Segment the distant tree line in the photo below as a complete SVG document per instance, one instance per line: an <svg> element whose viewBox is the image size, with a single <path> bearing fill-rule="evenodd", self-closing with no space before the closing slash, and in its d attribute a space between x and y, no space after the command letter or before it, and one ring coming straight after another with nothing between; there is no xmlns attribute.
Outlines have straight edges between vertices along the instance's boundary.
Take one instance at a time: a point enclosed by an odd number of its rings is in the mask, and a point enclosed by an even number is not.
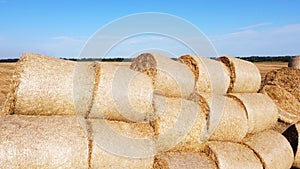
<svg viewBox="0 0 300 169"><path fill-rule="evenodd" d="M237 57L251 62L289 62L293 56L275 56L277 57L271 56L253 56L249 57Z"/></svg>
<svg viewBox="0 0 300 169"><path fill-rule="evenodd" d="M267 62L265 61L272 62L289 62L293 56L251 56L249 57L236 57L238 58L252 62ZM122 58L119 57L115 58L82 58L78 59L74 58L60 58L60 59L76 61L83 61L90 62L94 61L109 62L132 62L134 58ZM0 62L14 62L18 61L18 59L0 59ZM170 59L177 60L177 58L176 58L172 58ZM215 59L214 57L213 59Z"/></svg>

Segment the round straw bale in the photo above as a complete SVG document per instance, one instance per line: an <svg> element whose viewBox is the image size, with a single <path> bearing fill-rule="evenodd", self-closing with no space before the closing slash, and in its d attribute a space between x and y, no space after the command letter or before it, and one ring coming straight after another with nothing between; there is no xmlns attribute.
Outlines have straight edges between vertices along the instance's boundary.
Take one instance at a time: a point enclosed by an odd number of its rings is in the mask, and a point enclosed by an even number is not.
<svg viewBox="0 0 300 169"><path fill-rule="evenodd" d="M77 115L81 115L85 117L88 115L92 107L93 102L95 94L95 90L97 83L98 85L100 74L100 69L97 62L90 63L86 63L78 62L75 67L75 73L73 83L74 84L73 95L74 100L75 108Z"/></svg>
<svg viewBox="0 0 300 169"><path fill-rule="evenodd" d="M154 165L153 169L154 168L159 169L180 169L184 168L195 169L217 169L216 163L204 153L182 152L168 152L166 153L155 156Z"/></svg>
<svg viewBox="0 0 300 169"><path fill-rule="evenodd" d="M16 64L16 70L14 76L14 114L35 115L72 115L76 114L76 109L74 103L80 104L79 114L85 114L91 106L94 84L94 76L90 73L94 71L92 66L88 63L78 63L76 66L76 62L68 61L36 54L25 53ZM74 71L78 64L79 68L75 77L74 75ZM77 75L79 78L75 79Z"/></svg>
<svg viewBox="0 0 300 169"><path fill-rule="evenodd" d="M292 124L300 120L300 102L291 94L284 89L278 86L274 85L265 85L261 90L260 92L265 94L269 96L275 103L277 106L279 115L279 119L283 121L284 122Z"/></svg>
<svg viewBox="0 0 300 169"><path fill-rule="evenodd" d="M220 94L225 94L228 89L230 82L230 78L225 66L220 62L208 58L200 57L189 55L184 55L179 58L179 62L181 62L187 65L194 74L195 79L196 83L196 89L198 93L213 92L211 93Z"/></svg>
<svg viewBox="0 0 300 169"><path fill-rule="evenodd" d="M166 96L173 97L188 97L193 91L195 83L194 77L192 72L185 65L172 60L171 59L157 54L147 53L143 53L136 58L132 63L130 67L132 70L139 71L146 74L152 78L154 86L155 93Z"/></svg>
<svg viewBox="0 0 300 169"><path fill-rule="evenodd" d="M278 117L278 111L276 106L274 102L266 95L259 93L232 93L228 95L236 98L243 106L246 109L248 121L248 133L254 133L262 131L270 128L274 125L276 124Z"/></svg>
<svg viewBox="0 0 300 169"><path fill-rule="evenodd" d="M287 130L282 133L289 142L292 147L294 153L295 159L294 157L293 167L295 167L300 168L300 149L299 144L300 140L299 138L300 132L299 134L300 128L300 124L298 121L298 123L291 125Z"/></svg>
<svg viewBox="0 0 300 169"><path fill-rule="evenodd" d="M170 98L158 95L154 95L153 103L156 113L159 117L151 123L155 131L157 139L157 148L158 152L163 152L168 150L175 151L196 151L200 148L202 143L208 140L206 120L206 116L200 105L192 101L187 100L180 98Z"/></svg>
<svg viewBox="0 0 300 169"><path fill-rule="evenodd" d="M151 79L147 76L139 72L131 70L127 67L123 66L118 66L110 64L105 64L99 63L100 69L100 77L94 95L94 102L89 115L87 116L90 118L103 118L111 120L126 121L142 121L150 119L153 114L152 100L153 94L153 88Z"/></svg>
<svg viewBox="0 0 300 169"><path fill-rule="evenodd" d="M279 86L289 92L297 98L300 103L300 69L290 68L283 68L281 69L273 70L267 73L264 80L264 85L275 85Z"/></svg>
<svg viewBox="0 0 300 169"><path fill-rule="evenodd" d="M242 169L240 168L247 169L263 169L263 167L260 161L260 160L252 150L246 146L238 143L229 142L213 141L209 141L206 145L204 149L204 152L211 158L215 161L219 169Z"/></svg>
<svg viewBox="0 0 300 169"><path fill-rule="evenodd" d="M300 56L296 56L292 58L288 65L288 67L290 67L300 69Z"/></svg>
<svg viewBox="0 0 300 169"><path fill-rule="evenodd" d="M209 139L212 140L238 141L242 140L246 136L248 128L246 112L242 105L237 101L230 97L223 96L217 95L207 95L206 97L208 101L209 108L208 119L208 129Z"/></svg>
<svg viewBox="0 0 300 169"><path fill-rule="evenodd" d="M244 139L243 143L253 150L258 156L262 162L263 165L265 169L286 169L291 167L293 163L294 156L292 148L288 141L284 136L277 132L272 130L267 130L250 136Z"/></svg>
<svg viewBox="0 0 300 169"><path fill-rule="evenodd" d="M0 160L1 158L0 168L79 168L88 168L88 139L75 116L52 116L50 117L42 116L9 115L0 117Z"/></svg>
<svg viewBox="0 0 300 169"><path fill-rule="evenodd" d="M219 58L220 61L224 63L227 67L230 75L230 85L228 91L228 92L235 93L251 93L256 92L259 90L261 83L261 77L259 69L252 63L244 60L228 56L224 56Z"/></svg>
<svg viewBox="0 0 300 169"><path fill-rule="evenodd" d="M94 119L92 120L88 120L89 131L90 135L90 157L91 155L90 164L90 168L114 168L147 169L152 167L154 163L154 141L153 143L154 132L150 124L144 123L129 123L118 121L111 121L100 119Z"/></svg>

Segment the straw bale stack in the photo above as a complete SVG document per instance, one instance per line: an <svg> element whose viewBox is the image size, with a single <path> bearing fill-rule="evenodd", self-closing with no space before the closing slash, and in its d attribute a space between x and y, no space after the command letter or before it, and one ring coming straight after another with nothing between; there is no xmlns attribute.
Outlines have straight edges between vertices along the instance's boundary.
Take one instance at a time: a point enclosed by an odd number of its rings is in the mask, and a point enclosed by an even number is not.
<svg viewBox="0 0 300 169"><path fill-rule="evenodd" d="M145 121L150 119L153 115L152 99L153 95L153 87L151 79L147 76L139 72L134 71L125 66L120 66L109 64L105 64L99 63L100 68L100 75L99 80L96 84L93 103L91 110L88 116L90 118L103 118L111 120L124 121Z"/></svg>

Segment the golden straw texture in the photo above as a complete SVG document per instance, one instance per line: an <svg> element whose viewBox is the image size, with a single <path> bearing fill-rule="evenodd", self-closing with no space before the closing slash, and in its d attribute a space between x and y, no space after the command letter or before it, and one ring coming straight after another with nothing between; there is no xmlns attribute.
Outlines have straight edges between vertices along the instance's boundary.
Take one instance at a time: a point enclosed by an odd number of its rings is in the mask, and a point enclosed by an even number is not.
<svg viewBox="0 0 300 169"><path fill-rule="evenodd" d="M291 93L300 103L300 69L290 68L281 68L283 69L279 69L273 70L267 73L264 80L264 85L276 85L284 89L288 92Z"/></svg>
<svg viewBox="0 0 300 169"><path fill-rule="evenodd" d="M265 85L261 90L260 92L265 94L269 96L275 103L277 106L279 115L279 119L286 123L292 124L300 120L300 103L292 94L288 92L284 89L278 86L274 85Z"/></svg>
<svg viewBox="0 0 300 169"><path fill-rule="evenodd" d="M215 141L211 141L207 143L206 144L204 151L207 155L215 161L219 169L263 169L263 167L259 159L256 155L251 149L244 145L238 143L228 142Z"/></svg>
<svg viewBox="0 0 300 169"><path fill-rule="evenodd" d="M88 168L88 139L75 116L51 116L51 117L15 115L9 115L5 116L0 116L0 168L54 168L52 169L61 168Z"/></svg>
<svg viewBox="0 0 300 169"><path fill-rule="evenodd" d="M202 143L208 140L206 120L206 116L200 105L192 101L187 100L179 98L170 98L158 95L154 95L154 106L156 113L158 116L156 120L151 123L155 131L157 138L157 148L159 152L163 152L168 150L175 151L199 151Z"/></svg>
<svg viewBox="0 0 300 169"><path fill-rule="evenodd" d="M87 63L80 63L76 64L76 62L62 60L41 55L29 53L25 53L16 64L16 70L14 76L14 114L35 115L72 115L76 114L76 107L74 103L81 105L78 111L79 114L85 114L89 109L91 104L94 86L94 82L93 66ZM75 76L74 72L77 67L78 69Z"/></svg>
<svg viewBox="0 0 300 169"><path fill-rule="evenodd" d="M153 114L152 100L153 94L153 88L151 79L147 76L139 72L134 71L125 66L118 66L110 64L105 64L99 63L100 69L100 77L96 89L94 96L94 102L91 110L89 116L91 118L103 118L111 120L126 121L140 121L149 120Z"/></svg>
<svg viewBox="0 0 300 169"><path fill-rule="evenodd" d="M172 97L188 97L193 91L195 83L194 77L192 72L185 65L172 60L171 59L157 54L149 53L143 53L136 58L132 63L130 67L132 70L139 71L148 75L153 79L154 89L156 94Z"/></svg>
<svg viewBox="0 0 300 169"><path fill-rule="evenodd" d="M154 132L150 125L146 123L129 123L117 121L111 121L99 119L95 120L89 120L90 126L89 125L90 137L91 157L90 161L91 163L90 168L112 168L121 169L125 168L134 169L148 169L152 167L154 162L153 151L151 143L151 140L153 140Z"/></svg>
<svg viewBox="0 0 300 169"><path fill-rule="evenodd" d="M231 93L230 96L232 96L239 100L242 104L246 110L247 114L248 122L248 133L254 133L262 131L270 128L274 125L276 124L278 117L278 111L276 106L274 102L266 95L259 93Z"/></svg>
<svg viewBox="0 0 300 169"><path fill-rule="evenodd" d="M229 85L228 93L254 93L258 91L260 87L261 83L261 76L259 70L253 63L240 59L228 56L224 56L219 58L220 61L224 63L227 67L230 74L230 80L231 78L230 87Z"/></svg>
<svg viewBox="0 0 300 169"><path fill-rule="evenodd" d="M292 148L288 141L284 136L277 132L272 130L266 130L268 131L261 132L250 136L244 139L243 143L248 146L258 155L262 162L265 169L287 169L291 167L292 166L294 157Z"/></svg>
<svg viewBox="0 0 300 169"><path fill-rule="evenodd" d="M228 72L225 67L221 62L207 58L190 55L184 55L179 58L179 62L181 62L187 65L194 74L194 75L196 82L196 89L198 93L213 92L211 93L220 94L225 94L228 89L230 82L230 78Z"/></svg>
<svg viewBox="0 0 300 169"><path fill-rule="evenodd" d="M213 140L240 141L246 136L248 127L247 120L246 112L240 103L232 98L224 96L214 95L204 96L208 102L209 106L209 110L208 117L209 120L208 125L208 132L210 136L208 139Z"/></svg>
<svg viewBox="0 0 300 169"><path fill-rule="evenodd" d="M181 152L169 152L155 156L154 167L152 168L159 169L181 169L185 168L192 169L217 169L217 167L214 161L205 154L203 153L182 152Z"/></svg>

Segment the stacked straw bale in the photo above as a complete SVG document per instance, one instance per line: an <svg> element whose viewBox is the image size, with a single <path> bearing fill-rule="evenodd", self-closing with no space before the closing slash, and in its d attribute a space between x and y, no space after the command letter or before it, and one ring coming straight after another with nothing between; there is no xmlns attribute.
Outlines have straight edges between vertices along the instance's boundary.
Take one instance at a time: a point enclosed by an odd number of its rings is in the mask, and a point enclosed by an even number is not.
<svg viewBox="0 0 300 169"><path fill-rule="evenodd" d="M238 100L243 106L246 109L248 121L248 133L256 133L272 127L277 122L278 116L278 111L276 106L272 100L267 96L263 94L257 93L231 93L230 96L231 96Z"/></svg>
<svg viewBox="0 0 300 169"><path fill-rule="evenodd" d="M93 103L91 110L88 116L90 118L103 118L111 120L124 121L145 121L150 119L153 115L152 99L153 95L153 87L151 79L147 76L139 72L134 71L129 69L128 67L109 64L104 64L100 63L98 64L100 71L99 80L96 84Z"/></svg>
<svg viewBox="0 0 300 169"><path fill-rule="evenodd" d="M153 142L154 132L150 124L144 123L129 123L117 121L113 121L98 119L94 120L88 120L88 125L90 136L90 168L122 168L139 169L137 168L146 169L151 168L154 164L154 159L153 152L154 150L150 148L153 147Z"/></svg>
<svg viewBox="0 0 300 169"><path fill-rule="evenodd" d="M8 103L12 109L8 110L5 114L9 114L38 115L74 115L78 113L81 114L87 112L91 105L94 87L95 75L93 64L72 62L31 53L24 53L16 64L16 68L13 77L14 89L11 91L13 99L9 98L12 102L8 102ZM76 72L78 77L77 79L74 79L75 68L81 69ZM77 112L74 103L80 104L78 111Z"/></svg>
<svg viewBox="0 0 300 169"><path fill-rule="evenodd" d="M221 63L217 61L207 58L190 55L184 55L179 58L179 62L181 62L187 65L190 69L193 72L196 83L196 92L201 93L210 93L221 94L225 94L228 89L230 82L229 74L228 73L225 66Z"/></svg>
<svg viewBox="0 0 300 169"><path fill-rule="evenodd" d="M158 116L157 119L152 122L153 127L157 138L156 142L157 152L164 152L171 149L171 151L199 151L202 143L208 140L207 132L206 117L205 113L200 105L192 101L180 98L172 98L156 95L155 95L153 100L155 109Z"/></svg>
<svg viewBox="0 0 300 169"><path fill-rule="evenodd" d="M248 137L243 140L243 144L247 145L250 148L258 155L262 163L264 168L269 169L287 169L291 167L292 166L294 157L293 150L287 139L284 136L277 132L272 130L268 130L263 132L262 132L252 135Z"/></svg>
<svg viewBox="0 0 300 169"><path fill-rule="evenodd" d="M52 117L38 116L12 115L5 116L0 116L0 168L76 168L87 168L88 164L88 140L84 131L77 121L76 116L50 116Z"/></svg>
<svg viewBox="0 0 300 169"><path fill-rule="evenodd" d="M219 58L220 61L224 63L227 67L228 71L230 75L230 85L228 89L228 93L254 93L258 91L260 87L261 83L261 77L260 73L258 69L253 63L240 59L228 56L224 56Z"/></svg>
<svg viewBox="0 0 300 169"><path fill-rule="evenodd" d="M234 141L240 141L246 136L248 127L247 121L247 117L246 112L242 105L237 101L230 97L217 95L213 95L207 94L202 96L206 99L209 106L208 117L208 130L209 140L213 140Z"/></svg>
<svg viewBox="0 0 300 169"><path fill-rule="evenodd" d="M203 153L183 152L168 152L166 153L155 156L154 165L153 169L154 168L161 169L180 169L184 168L195 169L217 169L217 166L215 162L205 154Z"/></svg>
<svg viewBox="0 0 300 169"><path fill-rule="evenodd" d="M204 152L211 158L215 161L219 169L242 169L240 168L247 169L263 169L263 167L260 161L260 160L252 150L246 146L238 143L229 142L213 141L209 141L209 142L205 144Z"/></svg>
<svg viewBox="0 0 300 169"><path fill-rule="evenodd" d="M132 70L138 71L146 74L152 78L154 86L154 92L161 95L173 97L188 97L193 91L195 82L194 79L193 74L185 65L172 60L171 59L157 54L147 53L143 53L134 60L130 66Z"/></svg>

